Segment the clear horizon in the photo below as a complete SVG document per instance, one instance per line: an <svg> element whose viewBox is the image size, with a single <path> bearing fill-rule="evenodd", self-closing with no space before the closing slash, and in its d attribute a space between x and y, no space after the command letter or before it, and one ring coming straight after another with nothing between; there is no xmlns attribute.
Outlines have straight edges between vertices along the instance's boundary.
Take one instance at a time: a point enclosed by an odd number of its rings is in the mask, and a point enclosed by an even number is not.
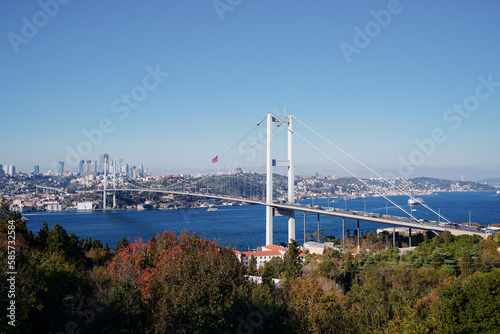
<svg viewBox="0 0 500 334"><path fill-rule="evenodd" d="M377 1L359 3L319 1L312 5L297 1L251 2L222 0L195 5L181 2L74 2L58 0L41 0L36 2L5 2L0 5L1 50L2 54L0 92L2 122L0 164L14 164L18 170L29 173L38 164L41 171L56 170L57 161L65 161L66 169L75 170L74 159L95 160L103 153L137 166L141 163L156 173L192 173L199 171L234 144L269 112L281 116L293 114L332 141L382 175L412 177L424 176L475 181L500 176L500 157L498 153L500 114L500 46L495 42L500 25L497 16L500 4L494 1L471 2ZM324 157L296 139L296 175L347 175ZM351 163L352 171L365 178L374 176ZM308 131L297 126L302 135Z"/></svg>

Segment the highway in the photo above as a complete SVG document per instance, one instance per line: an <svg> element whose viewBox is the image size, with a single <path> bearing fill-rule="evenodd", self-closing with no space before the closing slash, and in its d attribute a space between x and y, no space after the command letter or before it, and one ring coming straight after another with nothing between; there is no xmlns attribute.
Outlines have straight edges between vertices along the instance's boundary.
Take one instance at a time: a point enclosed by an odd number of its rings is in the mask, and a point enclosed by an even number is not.
<svg viewBox="0 0 500 334"><path fill-rule="evenodd" d="M335 208L328 208L296 203L291 204L287 203L274 202L271 206L279 211L288 210L297 211L363 221L378 223L387 225L440 232L448 231L452 234L456 235L467 234L477 234L486 239L490 234L496 234L497 231L483 231L476 227L469 227L461 225L435 221L421 220L415 218L385 215L374 213L346 210ZM250 199L218 195L185 192L156 189L125 189L107 190L108 192L119 191L152 192L201 197L246 203L260 205L269 205L264 202Z"/></svg>
<svg viewBox="0 0 500 334"><path fill-rule="evenodd" d="M477 234L484 238L491 234L495 234L494 230L489 233L482 231L476 227L468 227L456 224L452 224L434 221L421 220L397 216L385 215L374 213L346 210L335 208L327 208L316 206L294 203L296 204L284 203L273 203L271 206L280 210L291 210L337 217L356 220L365 221L395 226L405 227L415 229L437 231L441 232L448 231L454 235L467 234Z"/></svg>

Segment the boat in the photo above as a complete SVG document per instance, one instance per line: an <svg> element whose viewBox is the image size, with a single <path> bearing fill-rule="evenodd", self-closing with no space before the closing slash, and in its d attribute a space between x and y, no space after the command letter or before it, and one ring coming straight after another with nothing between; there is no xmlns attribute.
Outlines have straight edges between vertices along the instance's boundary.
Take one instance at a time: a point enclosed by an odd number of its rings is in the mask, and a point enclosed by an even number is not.
<svg viewBox="0 0 500 334"><path fill-rule="evenodd" d="M218 208L214 207L211 207L206 210L209 212L218 211Z"/></svg>
<svg viewBox="0 0 500 334"><path fill-rule="evenodd" d="M426 202L421 198L410 197L412 198L408 199L408 203L409 205L413 205L422 204Z"/></svg>
<svg viewBox="0 0 500 334"><path fill-rule="evenodd" d="M500 190L499 190L496 192L498 196L499 194L500 196Z"/></svg>

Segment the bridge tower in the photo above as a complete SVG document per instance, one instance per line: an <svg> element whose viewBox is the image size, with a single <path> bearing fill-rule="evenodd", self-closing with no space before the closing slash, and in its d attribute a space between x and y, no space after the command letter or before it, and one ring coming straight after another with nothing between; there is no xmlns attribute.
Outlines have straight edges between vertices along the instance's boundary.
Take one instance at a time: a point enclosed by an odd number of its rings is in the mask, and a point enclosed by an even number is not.
<svg viewBox="0 0 500 334"><path fill-rule="evenodd" d="M106 210L107 208L107 202L106 204L107 196L107 175L108 163L106 155L104 157L103 166L104 172L103 191L103 210Z"/></svg>
<svg viewBox="0 0 500 334"><path fill-rule="evenodd" d="M113 175L113 209L117 208L116 207L116 159L113 159L112 163Z"/></svg>
<svg viewBox="0 0 500 334"><path fill-rule="evenodd" d="M276 117L269 113L267 117L267 145L266 178L266 245L270 245L273 244L273 219L274 215L281 216L285 215L289 217L288 226L288 241L295 240L295 212L292 210L277 210L271 206L273 203L273 179L272 166L284 166L288 167L288 203L294 203L294 169L293 146L293 116L291 115L284 117ZM288 126L288 160L276 160L272 158L272 130L273 122L279 122Z"/></svg>

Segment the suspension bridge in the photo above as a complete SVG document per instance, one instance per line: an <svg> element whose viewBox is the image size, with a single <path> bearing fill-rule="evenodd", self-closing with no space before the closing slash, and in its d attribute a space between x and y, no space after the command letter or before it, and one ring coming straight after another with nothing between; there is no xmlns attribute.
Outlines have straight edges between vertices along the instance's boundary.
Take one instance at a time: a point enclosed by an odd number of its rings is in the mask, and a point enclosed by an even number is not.
<svg viewBox="0 0 500 334"><path fill-rule="evenodd" d="M404 193L410 198L414 197L391 180L385 178L374 170L342 149L331 141L292 115L278 117L270 113L247 134L223 154L216 156L208 166L201 170L197 177L188 182L183 180L159 187L153 187L130 182L126 188L116 188L116 161L111 161L111 168L108 167L109 161L105 161L103 189L95 190L103 193L103 208L107 209L107 196L113 195L113 209L116 205L116 193L121 192L147 192L215 199L261 205L266 206L266 228L265 241L267 246L273 244L273 218L277 216L288 216L288 240L296 240L295 227L298 211L304 214L304 232L306 221L306 213L317 214L318 232L320 228L320 216L332 216L342 218L342 240L345 240L345 219L357 221L358 248L360 222L371 222L393 226L393 240L395 244L395 226L408 228L410 248L412 229L429 230L435 233L449 231L453 234L476 234L486 237L487 233L481 233L477 228L457 225L451 222L426 204L422 203L423 207L439 217L440 222L417 219L412 212L397 204L378 189L354 173L330 153L294 129L294 123L297 123L321 139L327 146L340 152L356 164L362 167L400 193ZM401 211L402 216L384 215L376 213L354 211L343 209L300 204L295 202L294 142L296 136L308 147L320 153L335 165L355 178L374 194L382 197ZM265 169L265 180L249 177L250 181L241 188L241 174L234 171L242 171L243 166L247 172L262 175ZM276 169L283 168L282 180L286 174L286 182L278 183ZM214 175L224 176L222 184L214 184ZM283 153L276 149L275 136L283 145ZM108 187L108 169L112 170L112 188ZM265 120L267 124L265 131L259 131ZM283 136L279 138L274 135L281 132Z"/></svg>

